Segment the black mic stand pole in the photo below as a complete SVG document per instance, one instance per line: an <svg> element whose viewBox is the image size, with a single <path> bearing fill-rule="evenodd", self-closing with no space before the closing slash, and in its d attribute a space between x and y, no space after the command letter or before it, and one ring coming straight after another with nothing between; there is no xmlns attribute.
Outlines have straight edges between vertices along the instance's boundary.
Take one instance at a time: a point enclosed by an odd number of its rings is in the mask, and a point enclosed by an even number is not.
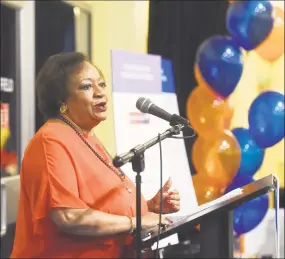
<svg viewBox="0 0 285 259"><path fill-rule="evenodd" d="M142 249L141 228L141 172L143 172L145 168L145 165L144 154L142 151L142 153L135 155L133 159L132 160L132 169L137 173L136 176L136 226L136 258L139 259L141 258Z"/></svg>
<svg viewBox="0 0 285 259"><path fill-rule="evenodd" d="M120 167L126 163L132 161L132 169L137 173L136 176L136 234L136 258L141 259L142 251L142 243L141 232L142 228L141 223L141 172L143 172L145 168L144 151L151 147L159 142L159 138L155 137L144 144L139 145L132 149L128 152L120 156L116 156L113 161L114 167ZM161 141L168 137L175 135L178 135L185 126L179 124L167 130L161 134L160 139Z"/></svg>

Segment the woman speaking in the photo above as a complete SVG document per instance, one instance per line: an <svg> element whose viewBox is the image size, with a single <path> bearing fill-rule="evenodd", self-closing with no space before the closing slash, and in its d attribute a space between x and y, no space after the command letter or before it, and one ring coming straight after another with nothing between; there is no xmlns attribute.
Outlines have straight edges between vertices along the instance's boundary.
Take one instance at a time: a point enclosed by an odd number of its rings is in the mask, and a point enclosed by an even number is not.
<svg viewBox="0 0 285 259"><path fill-rule="evenodd" d="M92 133L92 129L105 120L108 100L105 91L106 86L103 74L87 60L83 54L75 52L54 55L47 60L38 75L36 83L36 89L39 102L38 106L41 112L46 117L46 122L34 136L25 150L20 177L21 187L16 231L12 258L121 258L127 248L131 246L133 240L132 235L136 228L136 206L135 185L123 172L112 165L112 158L99 141ZM142 196L142 230L157 226L159 219L160 192L147 202ZM180 198L177 190L170 192L171 179L163 187L163 213L171 213L179 210ZM171 223L166 217L162 217L162 224L167 225Z"/></svg>

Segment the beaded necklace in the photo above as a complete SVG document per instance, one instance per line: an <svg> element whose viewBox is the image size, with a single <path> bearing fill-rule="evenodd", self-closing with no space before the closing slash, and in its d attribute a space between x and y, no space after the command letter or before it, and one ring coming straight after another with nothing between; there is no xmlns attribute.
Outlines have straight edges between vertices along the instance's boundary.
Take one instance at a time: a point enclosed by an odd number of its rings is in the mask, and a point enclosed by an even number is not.
<svg viewBox="0 0 285 259"><path fill-rule="evenodd" d="M68 119L60 115L59 118L61 120L73 129L75 132L80 138L89 148L96 156L99 160L103 163L119 177L122 182L123 182L126 189L129 193L132 193L132 189L126 186L125 183L126 177L125 173L121 170L116 168L111 164L113 163L108 162L92 147L80 131L80 127L75 124L75 123L70 120L72 119ZM101 146L102 148L105 152L107 154L111 157L110 155L102 145Z"/></svg>

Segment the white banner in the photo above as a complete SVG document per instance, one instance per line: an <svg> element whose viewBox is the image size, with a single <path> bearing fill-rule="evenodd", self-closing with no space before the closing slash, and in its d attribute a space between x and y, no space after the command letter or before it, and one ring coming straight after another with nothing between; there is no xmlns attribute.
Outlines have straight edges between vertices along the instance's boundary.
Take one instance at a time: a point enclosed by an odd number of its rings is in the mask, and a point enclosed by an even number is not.
<svg viewBox="0 0 285 259"><path fill-rule="evenodd" d="M170 126L168 122L151 115L142 113L136 109L136 102L138 98L143 97L149 98L158 106L171 113L179 114L177 99L174 88L172 71L170 62L161 59L159 56L126 52L117 50L112 52L113 94L114 120L115 125L116 147L117 154L121 154L126 152L137 145L142 144L168 129ZM170 176L173 183L171 190L175 188L179 190L181 197L181 210L175 215L185 215L190 213L198 207L192 180L184 142L183 140L175 139L166 139L162 141L163 168L163 182L165 183ZM159 146L158 144L145 151L145 169L142 175L142 192L146 199L150 199L156 194L160 187L160 159ZM125 173L134 181L136 174L132 169L131 162L122 167Z"/></svg>

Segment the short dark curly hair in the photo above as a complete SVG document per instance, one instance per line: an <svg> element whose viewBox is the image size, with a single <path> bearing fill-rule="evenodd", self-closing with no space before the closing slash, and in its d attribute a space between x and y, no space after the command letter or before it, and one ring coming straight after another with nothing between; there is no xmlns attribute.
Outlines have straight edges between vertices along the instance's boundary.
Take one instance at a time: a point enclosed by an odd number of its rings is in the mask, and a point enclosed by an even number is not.
<svg viewBox="0 0 285 259"><path fill-rule="evenodd" d="M48 58L39 72L36 81L36 91L38 99L38 107L40 111L46 119L53 118L59 115L59 111L60 107L67 99L69 94L68 83L70 76L74 71L77 67L85 61L90 62L84 54L77 52L70 52L68 53L62 53L54 55Z"/></svg>

